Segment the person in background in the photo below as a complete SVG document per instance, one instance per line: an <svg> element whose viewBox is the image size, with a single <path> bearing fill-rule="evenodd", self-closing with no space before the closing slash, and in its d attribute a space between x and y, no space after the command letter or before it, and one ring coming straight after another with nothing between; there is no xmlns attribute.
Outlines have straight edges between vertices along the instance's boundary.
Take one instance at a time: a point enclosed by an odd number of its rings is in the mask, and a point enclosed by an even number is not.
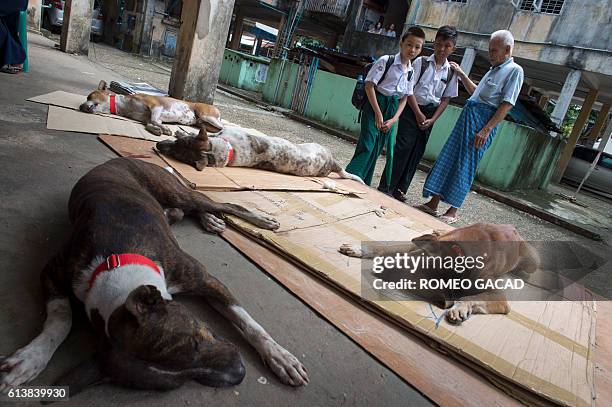
<svg viewBox="0 0 612 407"><path fill-rule="evenodd" d="M395 26L392 22L387 28L385 34L386 36L395 38L396 37Z"/></svg>
<svg viewBox="0 0 612 407"><path fill-rule="evenodd" d="M455 49L458 34L455 27L443 26L437 31L434 42L434 53L428 57L423 56L414 60L412 64L414 70L413 81L413 95L409 96L407 101L408 107L403 111L398 123L397 140L394 151L394 159L391 180L388 186L381 182L379 189L383 192L390 194L399 201L403 202L407 200L406 193L424 153L432 127L448 106L450 99L458 95L458 75L454 74L447 58ZM383 173L382 181L386 179L387 174Z"/></svg>
<svg viewBox="0 0 612 407"><path fill-rule="evenodd" d="M375 26L369 30L367 31L370 33L377 34L381 34L383 30L382 25L382 23L378 22L377 22Z"/></svg>
<svg viewBox="0 0 612 407"><path fill-rule="evenodd" d="M0 72L14 74L21 72L26 58L26 54L19 38L18 32L20 12L26 10L28 4L28 0L13 0L9 1L4 1L0 2Z"/></svg>
<svg viewBox="0 0 612 407"><path fill-rule="evenodd" d="M489 59L492 66L476 86L461 69L458 64L451 62L451 67L457 74L471 96L466 103L449 137L427 177L423 190L423 197L431 197L430 201L417 207L427 213L437 216L437 209L441 200L451 206L440 219L449 225L457 221L457 213L469 191L475 176L478 165L484 154L493 141L497 127L517 101L522 85L524 76L523 69L511 58L515 39L508 30L500 30L491 34L489 45Z"/></svg>
<svg viewBox="0 0 612 407"><path fill-rule="evenodd" d="M404 108L406 103L407 96L412 94L411 80L412 70L410 61L420 53L425 39L425 33L419 27L410 27L402 37L400 43L400 52L393 56L386 55L379 58L371 68L365 80L365 89L368 101L363 109L361 121L361 131L354 155L347 167L346 171L360 177L366 184L370 186L377 160L385 144L387 144L387 159L386 166L390 175L393 162L393 150L396 127L396 123ZM393 61L385 76L384 74L387 62L392 57Z"/></svg>

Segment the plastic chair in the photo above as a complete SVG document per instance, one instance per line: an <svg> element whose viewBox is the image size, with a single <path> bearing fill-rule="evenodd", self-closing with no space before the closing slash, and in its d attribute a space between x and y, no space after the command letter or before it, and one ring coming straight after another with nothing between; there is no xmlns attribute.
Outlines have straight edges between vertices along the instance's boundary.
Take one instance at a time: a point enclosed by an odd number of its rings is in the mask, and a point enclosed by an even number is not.
<svg viewBox="0 0 612 407"><path fill-rule="evenodd" d="M26 54L26 58L23 65L23 72L28 72L29 70L28 54L27 43L27 11L21 11L19 18L19 24L18 35L21 43L24 49Z"/></svg>

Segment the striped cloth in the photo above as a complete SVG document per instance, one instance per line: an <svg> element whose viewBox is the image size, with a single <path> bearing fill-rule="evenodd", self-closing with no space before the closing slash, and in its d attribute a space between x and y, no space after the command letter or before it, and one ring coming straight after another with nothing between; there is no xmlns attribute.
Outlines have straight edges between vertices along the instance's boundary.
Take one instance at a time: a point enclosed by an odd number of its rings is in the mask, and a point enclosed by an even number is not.
<svg viewBox="0 0 612 407"><path fill-rule="evenodd" d="M447 203L456 208L460 207L468 193L474 179L479 162L492 142L497 130L497 126L492 130L484 146L479 149L475 148L473 143L476 135L494 115L497 109L483 103L468 100L450 135L427 177L423 190L423 197L427 198L433 195L439 195L442 201Z"/></svg>

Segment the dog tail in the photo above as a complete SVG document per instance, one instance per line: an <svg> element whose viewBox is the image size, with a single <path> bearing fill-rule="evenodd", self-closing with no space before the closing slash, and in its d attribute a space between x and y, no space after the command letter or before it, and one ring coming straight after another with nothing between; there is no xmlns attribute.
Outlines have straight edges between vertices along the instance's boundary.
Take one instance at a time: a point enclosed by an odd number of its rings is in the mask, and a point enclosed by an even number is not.
<svg viewBox="0 0 612 407"><path fill-rule="evenodd" d="M335 167L336 167L333 172L338 173L341 178L346 179L351 179L356 181L362 184L366 184L364 182L359 176L349 173L342 168L339 163L335 162Z"/></svg>

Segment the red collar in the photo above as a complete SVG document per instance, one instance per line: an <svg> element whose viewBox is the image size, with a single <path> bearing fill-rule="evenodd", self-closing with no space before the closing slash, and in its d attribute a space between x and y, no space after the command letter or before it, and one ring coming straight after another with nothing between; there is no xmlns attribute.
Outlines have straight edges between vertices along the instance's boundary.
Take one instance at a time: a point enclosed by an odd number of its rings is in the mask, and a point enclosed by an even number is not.
<svg viewBox="0 0 612 407"><path fill-rule="evenodd" d="M225 138L221 136L219 136L219 138L225 141L228 147L228 156L225 163L225 166L232 162L234 155L234 150L230 142Z"/></svg>
<svg viewBox="0 0 612 407"><path fill-rule="evenodd" d="M100 265L98 265L92 274L89 281L88 290L91 289L96 279L100 273L107 271L112 270L121 266L130 265L143 265L151 267L156 272L161 275L161 273L157 265L153 261L146 257L138 254L118 254L120 255L113 254L105 259Z"/></svg>
<svg viewBox="0 0 612 407"><path fill-rule="evenodd" d="M117 114L116 107L115 99L116 95L110 95L110 113L113 114Z"/></svg>

